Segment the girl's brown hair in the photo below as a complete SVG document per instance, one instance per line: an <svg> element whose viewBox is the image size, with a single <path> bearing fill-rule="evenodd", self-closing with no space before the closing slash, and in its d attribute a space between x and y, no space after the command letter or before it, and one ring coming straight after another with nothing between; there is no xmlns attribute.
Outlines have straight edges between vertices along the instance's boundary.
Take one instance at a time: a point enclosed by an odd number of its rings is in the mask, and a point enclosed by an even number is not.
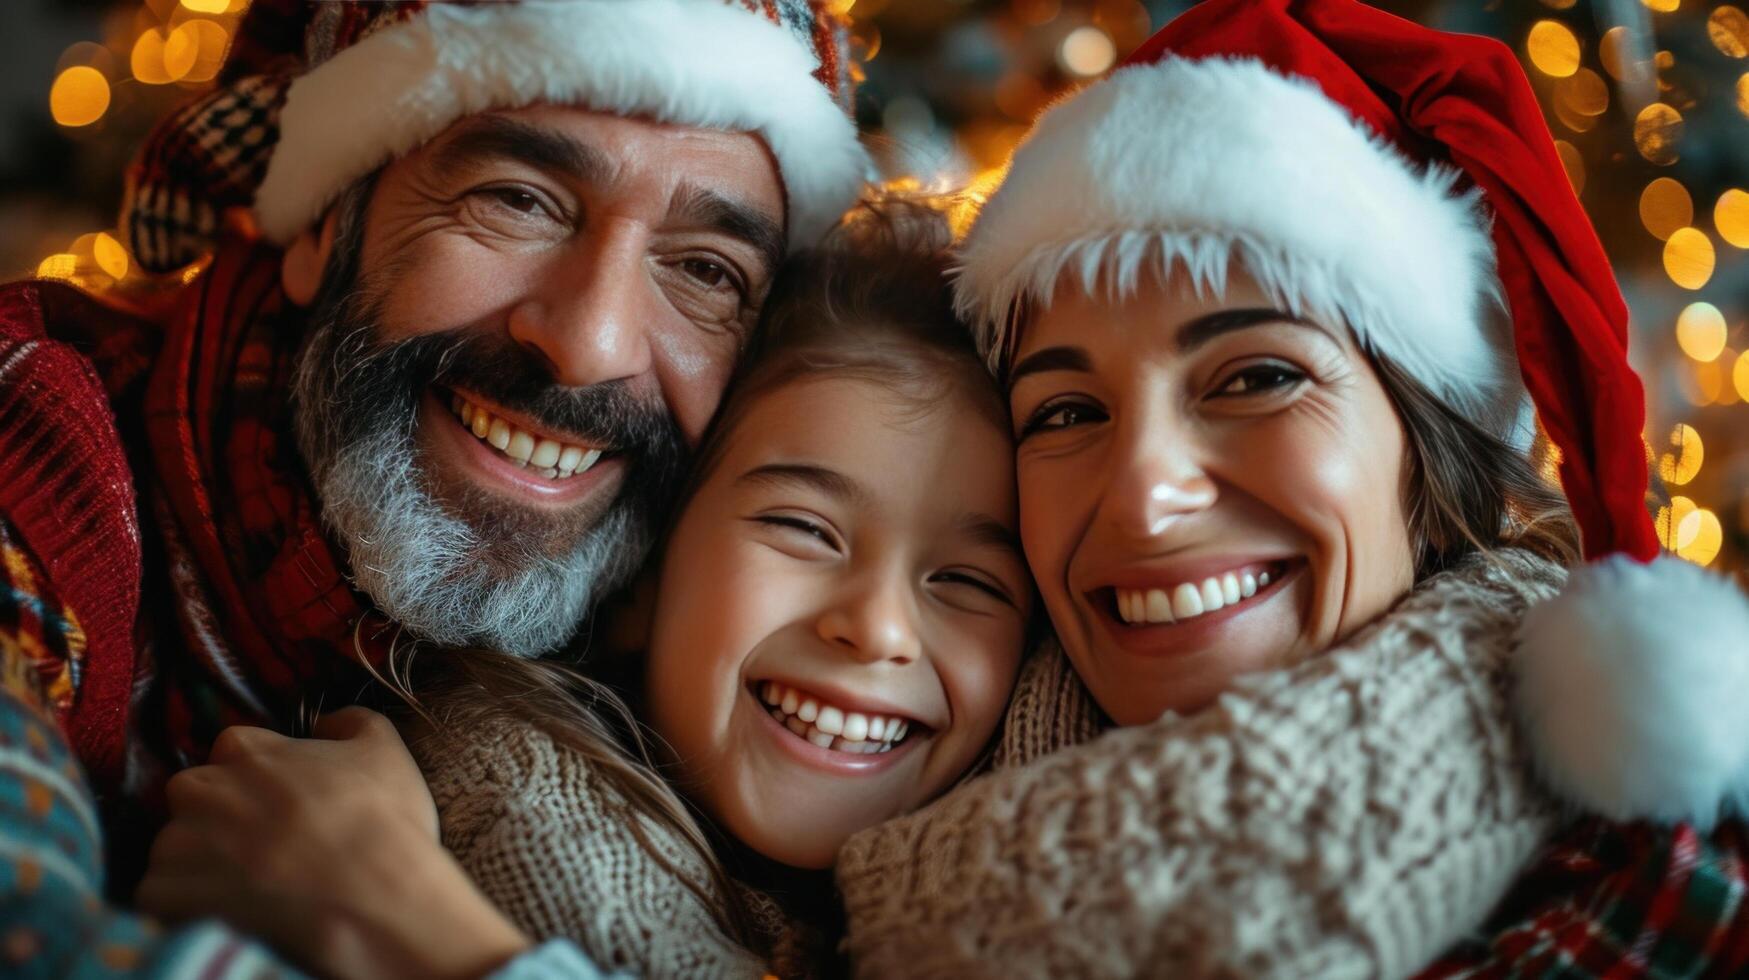
<svg viewBox="0 0 1749 980"><path fill-rule="evenodd" d="M779 272L743 358L697 458L680 507L708 475L750 404L780 386L825 374L875 380L925 413L956 391L966 391L995 424L1005 427L1004 406L977 354L967 327L954 315L948 280L950 235L945 217L928 205L890 200L860 206L820 246L795 254ZM590 676L574 666L552 661L526 660L486 651L465 651L421 660L417 679L406 676L407 660L384 682L407 700L429 726L422 738L467 738L490 722L528 723L586 762L625 811L624 823L656 863L681 880L716 917L727 934L753 949L761 946L738 888L714 850L708 833L687 802L660 774L651 737L636 721L623 689ZM707 881L674 866L646 830L645 820L698 857ZM794 972L781 949L766 949L779 973Z"/></svg>

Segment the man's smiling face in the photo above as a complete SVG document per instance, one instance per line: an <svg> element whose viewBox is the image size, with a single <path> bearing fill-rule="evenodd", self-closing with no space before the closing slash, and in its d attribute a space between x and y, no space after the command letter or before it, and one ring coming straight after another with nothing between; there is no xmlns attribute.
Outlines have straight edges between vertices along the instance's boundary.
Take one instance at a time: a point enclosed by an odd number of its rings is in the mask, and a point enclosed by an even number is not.
<svg viewBox="0 0 1749 980"><path fill-rule="evenodd" d="M550 106L465 118L429 144L385 168L370 190L361 228L334 221L291 246L286 267L287 294L312 303L312 330L301 360L296 398L299 443L321 496L324 516L348 549L355 580L387 613L425 639L537 655L564 643L598 594L624 578L642 556L675 486L686 453L712 416L783 249L784 198L775 163L757 138ZM318 291L306 270L325 269Z"/></svg>

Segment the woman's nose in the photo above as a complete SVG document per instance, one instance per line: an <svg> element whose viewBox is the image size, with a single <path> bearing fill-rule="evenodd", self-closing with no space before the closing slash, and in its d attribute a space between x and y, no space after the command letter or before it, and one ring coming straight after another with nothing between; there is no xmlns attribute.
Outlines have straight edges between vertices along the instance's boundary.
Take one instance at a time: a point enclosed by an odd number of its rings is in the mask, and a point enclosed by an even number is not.
<svg viewBox="0 0 1749 980"><path fill-rule="evenodd" d="M1218 488L1205 467L1198 438L1181 427L1162 419L1134 427L1115 445L1101 507L1102 516L1121 533L1130 538L1153 538L1169 531L1175 524L1212 506L1218 497Z"/></svg>
<svg viewBox="0 0 1749 980"><path fill-rule="evenodd" d="M850 589L840 600L831 604L817 619L817 632L822 639L859 661L869 663L888 661L904 664L913 662L921 656L921 643L916 621L915 603L901 583L889 582Z"/></svg>

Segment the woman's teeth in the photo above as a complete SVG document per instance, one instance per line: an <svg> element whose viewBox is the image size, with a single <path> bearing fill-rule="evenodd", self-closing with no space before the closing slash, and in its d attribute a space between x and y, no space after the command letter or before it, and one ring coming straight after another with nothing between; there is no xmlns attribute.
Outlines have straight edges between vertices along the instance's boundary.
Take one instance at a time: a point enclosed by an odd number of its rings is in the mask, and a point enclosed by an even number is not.
<svg viewBox="0 0 1749 980"><path fill-rule="evenodd" d="M450 406L465 428L481 441L489 445L510 461L523 468L531 468L546 479L563 479L586 472L602 457L603 450L561 443L523 430L458 394L452 394Z"/></svg>
<svg viewBox="0 0 1749 980"><path fill-rule="evenodd" d="M1243 602L1268 585L1272 579L1270 571L1260 571L1255 574L1248 570L1206 578L1200 582L1179 584L1168 589L1115 589L1118 616L1127 624L1158 624L1178 622Z"/></svg>
<svg viewBox="0 0 1749 980"><path fill-rule="evenodd" d="M773 717L793 733L819 747L855 754L877 754L889 751L908 735L910 724L907 720L852 712L823 702L814 696L776 682L767 681L759 684L759 694Z"/></svg>

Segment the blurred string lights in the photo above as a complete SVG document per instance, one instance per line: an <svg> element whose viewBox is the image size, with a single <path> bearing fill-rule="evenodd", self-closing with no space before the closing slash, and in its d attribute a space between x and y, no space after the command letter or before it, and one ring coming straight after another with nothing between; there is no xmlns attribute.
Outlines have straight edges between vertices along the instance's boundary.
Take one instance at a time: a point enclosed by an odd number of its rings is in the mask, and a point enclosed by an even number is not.
<svg viewBox="0 0 1749 980"><path fill-rule="evenodd" d="M1742 566L1749 550L1749 203L1749 0L1370 0L1420 22L1492 33L1515 46L1542 99L1562 164L1606 242L1636 313L1634 352L1649 392L1648 455L1669 496L1657 509L1659 533L1667 546L1692 561ZM1054 100L1106 73L1159 26L1191 5L1189 0L827 0L853 18L864 83L857 112L890 184L940 195L961 230L1001 180L1009 157L1034 117ZM47 93L50 114L68 138L88 144L139 140L146 125L215 77L246 0L117 0L101 41L76 44L63 53ZM96 289L144 280L113 233L94 230L41 260L36 272Z"/></svg>

